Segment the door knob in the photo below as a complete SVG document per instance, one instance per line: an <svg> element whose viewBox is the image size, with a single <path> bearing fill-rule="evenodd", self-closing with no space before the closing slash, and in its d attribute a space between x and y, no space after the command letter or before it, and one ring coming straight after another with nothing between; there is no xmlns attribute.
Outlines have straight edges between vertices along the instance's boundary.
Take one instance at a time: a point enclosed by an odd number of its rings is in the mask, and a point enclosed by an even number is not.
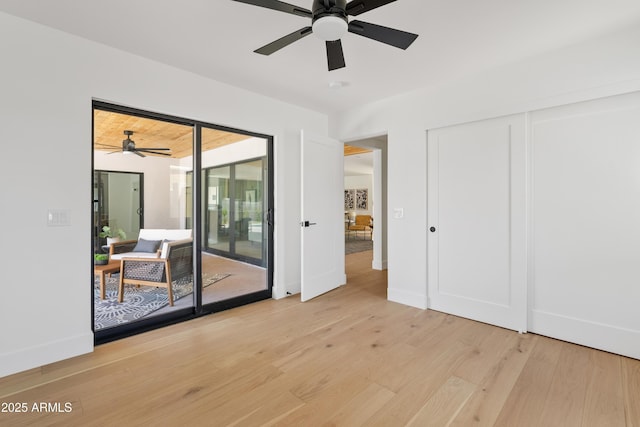
<svg viewBox="0 0 640 427"><path fill-rule="evenodd" d="M434 227L430 227L430 229L428 229L432 232L435 232L436 230L436 228Z"/></svg>

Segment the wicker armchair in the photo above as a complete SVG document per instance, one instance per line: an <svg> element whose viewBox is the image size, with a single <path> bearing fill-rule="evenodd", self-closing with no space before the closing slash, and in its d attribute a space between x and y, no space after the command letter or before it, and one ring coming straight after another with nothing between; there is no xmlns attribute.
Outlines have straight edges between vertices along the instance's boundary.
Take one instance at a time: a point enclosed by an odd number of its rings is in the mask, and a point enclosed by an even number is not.
<svg viewBox="0 0 640 427"><path fill-rule="evenodd" d="M169 304L173 307L173 299L172 282L187 276L192 275L193 267L193 243L190 239L167 243L166 254L158 258L125 258L121 259L120 278L118 296L118 301L122 303L124 296L124 284L150 286L167 288Z"/></svg>
<svg viewBox="0 0 640 427"><path fill-rule="evenodd" d="M137 243L137 240L126 240L112 243L109 247L109 254L111 259L115 255L116 255L133 251Z"/></svg>

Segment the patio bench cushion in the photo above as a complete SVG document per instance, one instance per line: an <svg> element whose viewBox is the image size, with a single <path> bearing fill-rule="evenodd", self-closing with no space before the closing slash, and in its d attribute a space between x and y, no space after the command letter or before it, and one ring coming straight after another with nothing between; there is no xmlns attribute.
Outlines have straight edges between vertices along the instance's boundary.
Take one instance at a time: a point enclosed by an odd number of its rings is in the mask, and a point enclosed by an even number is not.
<svg viewBox="0 0 640 427"><path fill-rule="evenodd" d="M110 258L114 260L120 260L124 258L166 258L169 248L169 244L175 242L188 241L192 241L192 230L188 229L141 229L139 235L139 240L135 240L113 243L110 249ZM161 242L159 249L153 252L135 250L141 240L152 241L157 241Z"/></svg>

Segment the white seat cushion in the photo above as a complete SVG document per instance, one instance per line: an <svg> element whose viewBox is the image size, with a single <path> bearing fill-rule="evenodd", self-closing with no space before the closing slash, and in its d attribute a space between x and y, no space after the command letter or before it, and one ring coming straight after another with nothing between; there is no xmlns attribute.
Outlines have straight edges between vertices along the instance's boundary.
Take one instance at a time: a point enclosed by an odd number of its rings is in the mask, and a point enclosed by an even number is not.
<svg viewBox="0 0 640 427"><path fill-rule="evenodd" d="M114 254L109 257L113 260L120 260L123 258L158 258L158 253L156 252L151 253L149 252L126 252L124 253Z"/></svg>
<svg viewBox="0 0 640 427"><path fill-rule="evenodd" d="M138 238L142 238L146 240L179 240L193 237L192 236L192 229L141 229Z"/></svg>
<svg viewBox="0 0 640 427"><path fill-rule="evenodd" d="M161 246L161 249L160 258L166 259L169 251L169 248L172 246L184 243L191 242L193 238L189 238L164 242Z"/></svg>
<svg viewBox="0 0 640 427"><path fill-rule="evenodd" d="M156 240L163 241L159 249L160 255L157 251L152 253L146 252L129 252L111 255L111 259L118 260L124 258L166 258L168 252L169 244L175 244L192 241L192 229L141 229L138 238L148 240Z"/></svg>

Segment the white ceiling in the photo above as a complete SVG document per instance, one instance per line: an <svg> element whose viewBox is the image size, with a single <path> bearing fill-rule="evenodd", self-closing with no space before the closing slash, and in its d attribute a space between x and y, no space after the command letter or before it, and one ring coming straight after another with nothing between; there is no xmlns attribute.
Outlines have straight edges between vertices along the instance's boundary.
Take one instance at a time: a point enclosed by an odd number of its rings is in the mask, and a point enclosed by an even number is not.
<svg viewBox="0 0 640 427"><path fill-rule="evenodd" d="M440 85L452 79L575 43L640 22L640 0L400 0L358 16L360 20L420 34L415 43L405 51L348 33L342 40L347 68L328 73L324 43L311 35L270 56L256 55L253 50L309 24L309 19L228 0L0 0L0 10L239 87L323 112L330 113L419 88ZM310 9L312 0L289 0L288 3ZM329 88L330 81L344 81L349 85L339 90Z"/></svg>
<svg viewBox="0 0 640 427"><path fill-rule="evenodd" d="M373 152L344 156L344 176L348 176L373 175Z"/></svg>

